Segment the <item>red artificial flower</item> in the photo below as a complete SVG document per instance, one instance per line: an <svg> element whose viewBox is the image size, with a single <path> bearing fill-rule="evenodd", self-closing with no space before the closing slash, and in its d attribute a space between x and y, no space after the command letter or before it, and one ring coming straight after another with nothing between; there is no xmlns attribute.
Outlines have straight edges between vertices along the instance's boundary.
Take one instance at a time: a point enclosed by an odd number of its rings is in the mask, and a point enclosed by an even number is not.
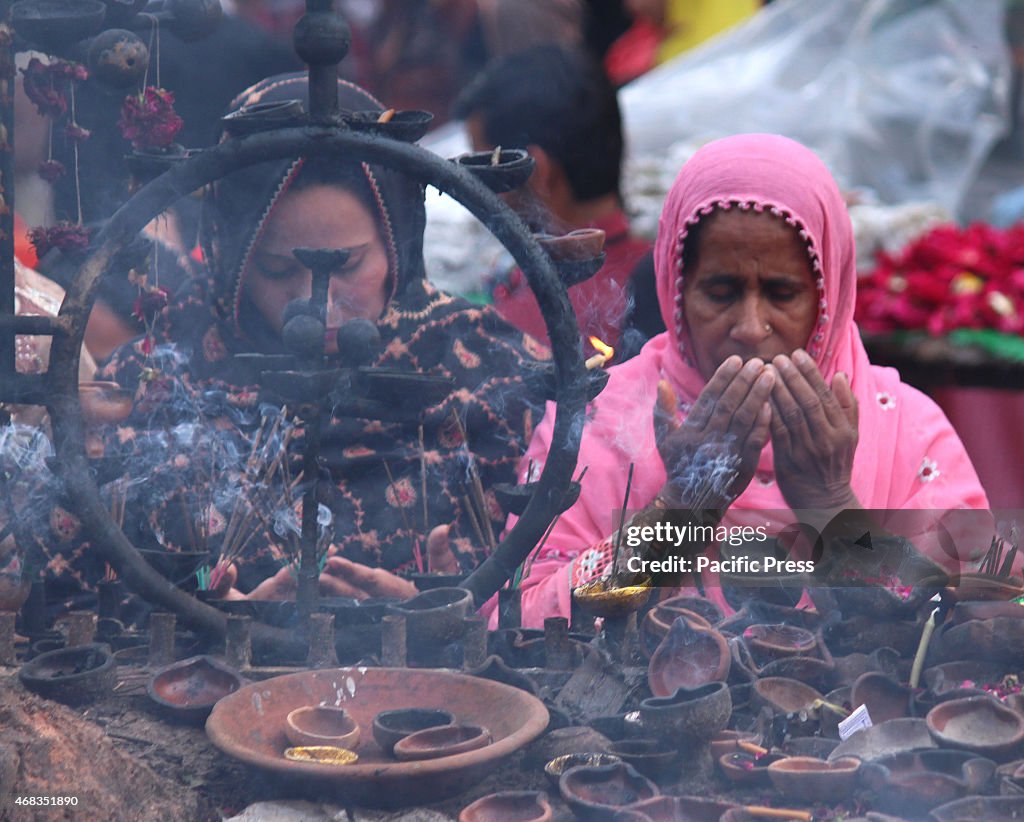
<svg viewBox="0 0 1024 822"><path fill-rule="evenodd" d="M37 227L30 229L27 233L27 237L35 248L38 257L42 258L49 250L56 248L65 253L70 253L86 249L89 244L89 229L82 225L65 221L61 221L50 227Z"/></svg>
<svg viewBox="0 0 1024 822"><path fill-rule="evenodd" d="M899 329L922 330L937 336L962 328L988 328L1019 334L1024 328L1024 227L1018 226L1002 230L983 224L974 224L964 229L950 225L937 227L896 254L878 254L876 269L859 282L857 320L867 332L883 333Z"/></svg>
<svg viewBox="0 0 1024 822"><path fill-rule="evenodd" d="M173 109L174 95L169 91L148 85L140 95L128 95L124 100L118 125L124 138L131 141L133 148L137 149L154 148L165 148L171 145L183 125L183 121Z"/></svg>
<svg viewBox="0 0 1024 822"><path fill-rule="evenodd" d="M37 170L40 177L47 182L53 182L66 174L66 167L60 162L53 159L41 162Z"/></svg>

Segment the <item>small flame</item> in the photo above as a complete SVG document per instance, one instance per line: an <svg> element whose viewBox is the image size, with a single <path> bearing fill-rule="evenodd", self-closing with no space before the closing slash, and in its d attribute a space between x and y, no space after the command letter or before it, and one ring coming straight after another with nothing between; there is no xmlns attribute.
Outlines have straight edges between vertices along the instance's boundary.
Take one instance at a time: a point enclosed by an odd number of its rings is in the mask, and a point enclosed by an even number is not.
<svg viewBox="0 0 1024 822"><path fill-rule="evenodd" d="M601 354L608 360L609 360L613 357L615 352L613 348L605 343L595 336L590 336L589 339L590 344Z"/></svg>
<svg viewBox="0 0 1024 822"><path fill-rule="evenodd" d="M614 354L614 349L606 344L598 338L594 336L589 336L589 342L599 353L593 355L585 361L585 366L587 370L603 367Z"/></svg>

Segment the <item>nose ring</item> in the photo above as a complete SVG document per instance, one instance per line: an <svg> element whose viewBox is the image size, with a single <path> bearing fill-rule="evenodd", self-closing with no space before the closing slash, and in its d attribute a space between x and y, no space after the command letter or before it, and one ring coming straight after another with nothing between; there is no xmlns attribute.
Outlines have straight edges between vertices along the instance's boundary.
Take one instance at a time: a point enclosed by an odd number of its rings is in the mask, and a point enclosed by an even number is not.
<svg viewBox="0 0 1024 822"><path fill-rule="evenodd" d="M770 323L765 323L764 329L766 333L770 335L775 331Z"/></svg>

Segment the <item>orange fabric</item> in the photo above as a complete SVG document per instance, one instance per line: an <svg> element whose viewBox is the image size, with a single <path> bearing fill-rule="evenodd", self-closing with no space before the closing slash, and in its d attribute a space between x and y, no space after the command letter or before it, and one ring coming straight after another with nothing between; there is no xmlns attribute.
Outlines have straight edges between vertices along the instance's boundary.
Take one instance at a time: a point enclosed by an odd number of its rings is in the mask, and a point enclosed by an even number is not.
<svg viewBox="0 0 1024 822"><path fill-rule="evenodd" d="M34 247L28 239L27 234L28 228L24 221L16 211L14 214L14 252L15 256L21 263L30 268L35 269L38 264L38 258Z"/></svg>

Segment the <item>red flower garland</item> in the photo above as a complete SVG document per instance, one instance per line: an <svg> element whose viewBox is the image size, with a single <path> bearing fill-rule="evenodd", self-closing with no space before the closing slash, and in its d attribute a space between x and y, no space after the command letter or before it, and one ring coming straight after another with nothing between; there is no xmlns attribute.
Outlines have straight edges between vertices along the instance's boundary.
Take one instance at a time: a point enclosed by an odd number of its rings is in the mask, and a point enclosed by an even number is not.
<svg viewBox="0 0 1024 822"><path fill-rule="evenodd" d="M165 148L171 145L183 125L183 121L173 109L174 97L172 92L148 85L140 95L128 95L123 103L118 126L124 138L131 141L133 148L137 149L156 148Z"/></svg>
<svg viewBox="0 0 1024 822"><path fill-rule="evenodd" d="M89 244L89 229L82 225L65 221L61 221L50 227L35 227L28 230L27 237L35 248L38 257L42 258L51 248L56 248L66 253L70 253L86 249Z"/></svg>
<svg viewBox="0 0 1024 822"><path fill-rule="evenodd" d="M965 229L952 225L939 226L894 255L879 253L875 270L859 281L856 317L862 329L874 333L885 333L897 330L925 330L936 337L958 329L990 329L1013 334L1024 333L1024 224L1001 230L986 224L974 224Z"/></svg>

